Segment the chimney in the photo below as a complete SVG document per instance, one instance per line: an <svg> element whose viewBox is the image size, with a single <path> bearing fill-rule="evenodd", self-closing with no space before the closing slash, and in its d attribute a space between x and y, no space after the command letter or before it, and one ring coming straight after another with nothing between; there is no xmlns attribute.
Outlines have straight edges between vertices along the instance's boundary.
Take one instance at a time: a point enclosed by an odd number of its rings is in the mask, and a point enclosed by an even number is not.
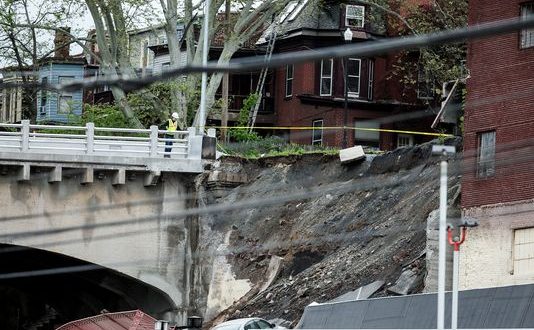
<svg viewBox="0 0 534 330"><path fill-rule="evenodd" d="M64 59L69 57L70 53L70 44L66 44L68 43L70 39L70 35L64 32L66 32L70 33L70 27L62 27L61 30L57 30L55 34L54 43L55 50L54 57ZM67 45L62 47L61 48L62 45Z"/></svg>

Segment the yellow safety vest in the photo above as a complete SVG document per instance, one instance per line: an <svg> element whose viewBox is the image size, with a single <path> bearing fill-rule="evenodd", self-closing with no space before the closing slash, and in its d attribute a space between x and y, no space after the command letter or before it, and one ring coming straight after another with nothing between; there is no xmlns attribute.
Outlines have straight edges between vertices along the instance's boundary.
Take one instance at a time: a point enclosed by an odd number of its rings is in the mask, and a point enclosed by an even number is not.
<svg viewBox="0 0 534 330"><path fill-rule="evenodd" d="M168 119L168 123L167 130L173 132L177 130L177 122L172 120L173 119Z"/></svg>

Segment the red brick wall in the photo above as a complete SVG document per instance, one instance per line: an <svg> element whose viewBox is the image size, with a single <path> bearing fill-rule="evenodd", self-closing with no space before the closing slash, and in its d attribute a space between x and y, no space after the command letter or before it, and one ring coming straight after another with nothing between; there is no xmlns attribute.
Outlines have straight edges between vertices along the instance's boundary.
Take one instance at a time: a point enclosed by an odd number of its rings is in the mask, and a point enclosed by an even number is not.
<svg viewBox="0 0 534 330"><path fill-rule="evenodd" d="M533 151L534 139L534 48L519 49L519 32L469 42L468 50L468 65L471 76L467 83L468 92L465 119L464 152L466 157L462 186L462 207L469 207L534 198L534 155ZM521 0L496 1L492 0L469 0L469 25L510 18L519 16ZM497 150L496 157L496 174L492 177L484 179L476 178L476 163L477 133L495 129Z"/></svg>

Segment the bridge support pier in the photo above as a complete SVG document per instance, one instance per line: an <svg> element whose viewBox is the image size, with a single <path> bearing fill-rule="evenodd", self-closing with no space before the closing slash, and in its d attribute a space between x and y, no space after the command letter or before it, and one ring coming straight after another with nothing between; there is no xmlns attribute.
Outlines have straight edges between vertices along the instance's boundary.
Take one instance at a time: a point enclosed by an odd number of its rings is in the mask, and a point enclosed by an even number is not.
<svg viewBox="0 0 534 330"><path fill-rule="evenodd" d="M58 165L53 168L49 175L48 181L49 183L60 182L62 181L62 166Z"/></svg>
<svg viewBox="0 0 534 330"><path fill-rule="evenodd" d="M18 167L20 168L17 171L17 181L21 182L30 180L30 165L28 164L24 164Z"/></svg>
<svg viewBox="0 0 534 330"><path fill-rule="evenodd" d="M122 169L119 169L114 172L112 180L112 185L124 185L126 180L126 171L123 167Z"/></svg>

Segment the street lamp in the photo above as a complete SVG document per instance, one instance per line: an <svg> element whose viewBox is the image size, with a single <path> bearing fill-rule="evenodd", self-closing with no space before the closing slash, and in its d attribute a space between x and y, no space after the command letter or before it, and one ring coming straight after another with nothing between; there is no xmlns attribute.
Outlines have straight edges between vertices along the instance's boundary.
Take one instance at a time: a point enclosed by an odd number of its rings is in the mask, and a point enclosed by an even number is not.
<svg viewBox="0 0 534 330"><path fill-rule="evenodd" d="M346 124L347 126L348 108L348 57L343 57L344 63L344 110L343 133L343 142L342 147L347 149L347 131ZM343 37L346 44L351 43L353 35L352 29L348 28L343 32Z"/></svg>
<svg viewBox="0 0 534 330"><path fill-rule="evenodd" d="M449 244L454 247L453 254L453 276L452 297L451 320L451 329L456 330L458 325L458 297L459 275L459 261L460 245L465 241L466 237L467 227L474 227L478 226L477 221L472 219L467 218L463 218L462 222L459 226L461 229L459 237L453 237L453 229L450 225L447 230L448 234L448 238Z"/></svg>
<svg viewBox="0 0 534 330"><path fill-rule="evenodd" d="M445 303L445 287L446 265L446 255L447 225L446 221L447 213L447 173L448 163L446 158L440 162L440 194L439 217L439 249L438 284L437 318L437 329L441 330L444 329ZM432 154L446 156L455 153L455 146L433 145L432 148Z"/></svg>

